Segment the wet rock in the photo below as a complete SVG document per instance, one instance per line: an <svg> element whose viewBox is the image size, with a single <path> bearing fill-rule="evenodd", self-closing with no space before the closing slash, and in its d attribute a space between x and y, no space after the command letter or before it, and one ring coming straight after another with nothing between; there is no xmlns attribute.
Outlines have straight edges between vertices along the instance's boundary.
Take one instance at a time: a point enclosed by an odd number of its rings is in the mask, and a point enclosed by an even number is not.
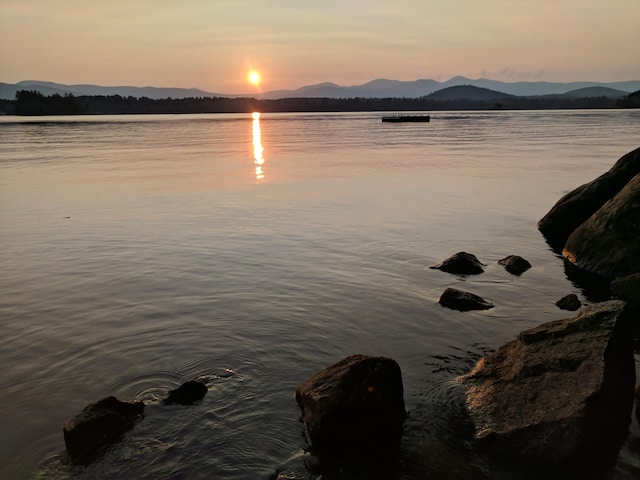
<svg viewBox="0 0 640 480"><path fill-rule="evenodd" d="M640 273L636 273L634 274L617 278L611 282L610 288L612 296L615 298L627 301L636 304L640 303Z"/></svg>
<svg viewBox="0 0 640 480"><path fill-rule="evenodd" d="M207 386L202 382L194 380L183 383L178 389L170 391L168 395L163 401L164 404L169 405L174 404L187 405L191 405L197 401L201 400L206 394L208 390Z"/></svg>
<svg viewBox="0 0 640 480"><path fill-rule="evenodd" d="M545 237L550 246L557 251L561 251L570 235L584 222L607 202L620 192L633 177L640 173L640 147L621 157L610 170L594 180L577 188L562 197L538 223L538 228Z"/></svg>
<svg viewBox="0 0 640 480"><path fill-rule="evenodd" d="M585 307L577 317L547 323L520 333L518 337L482 359L471 373L459 379L466 390L466 408L475 425L474 442L480 450L526 464L552 468L569 469L576 465L608 465L615 456L628 431L634 394L635 374L632 342L629 330L632 319L625 302L613 300Z"/></svg>
<svg viewBox="0 0 640 480"><path fill-rule="evenodd" d="M438 302L443 306L451 309L460 311L481 310L491 309L495 306L481 297L475 294L451 288L447 288L442 294Z"/></svg>
<svg viewBox="0 0 640 480"><path fill-rule="evenodd" d="M296 389L296 399L300 408L314 455L332 462L359 462L369 464L395 457L401 440L403 424L406 414L403 396L403 387L400 366L390 358L352 355L314 375Z"/></svg>
<svg viewBox="0 0 640 480"><path fill-rule="evenodd" d="M555 303L559 308L564 310L573 311L578 310L582 305L576 294L570 294L565 296L556 302Z"/></svg>
<svg viewBox="0 0 640 480"><path fill-rule="evenodd" d="M578 268L591 274L610 280L620 277L640 273L640 174L638 174L614 197L577 228L567 239L563 252L565 259Z"/></svg>
<svg viewBox="0 0 640 480"><path fill-rule="evenodd" d="M430 268L439 270L455 274L479 274L484 272L483 265L477 258L475 255L465 252L458 252L439 263L439 264L431 266Z"/></svg>
<svg viewBox="0 0 640 480"><path fill-rule="evenodd" d="M144 402L136 402L122 401L113 396L109 396L84 408L82 412L64 425L63 430L65 445L70 456L76 458L95 453L101 447L118 441L122 435L133 427L136 420L142 416L144 409Z"/></svg>
<svg viewBox="0 0 640 480"><path fill-rule="evenodd" d="M510 255L498 261L498 264L504 266L506 270L510 273L514 275L520 275L527 270L531 268L531 264L527 260L522 257L515 255Z"/></svg>

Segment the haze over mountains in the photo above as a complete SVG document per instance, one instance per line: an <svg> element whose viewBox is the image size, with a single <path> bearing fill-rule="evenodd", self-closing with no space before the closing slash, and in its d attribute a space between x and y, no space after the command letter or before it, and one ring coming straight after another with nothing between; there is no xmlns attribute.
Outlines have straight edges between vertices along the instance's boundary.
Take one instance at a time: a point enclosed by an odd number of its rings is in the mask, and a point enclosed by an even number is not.
<svg viewBox="0 0 640 480"><path fill-rule="evenodd" d="M414 98L427 96L446 89L449 98L467 98L458 96L470 90L449 87L475 87L482 89L492 90L494 94L521 96L561 95L573 97L595 97L602 96L618 98L640 89L640 81L610 82L572 82L568 83L546 82L505 82L486 79L473 79L457 76L443 82L430 79L421 79L413 81L403 81L383 79L377 79L361 85L343 86L328 82L307 86L292 90L277 90L260 93L233 94L209 92L197 89L121 86L69 85L40 81L24 81L14 84L0 83L0 99L14 99L16 91L25 90L34 90L46 95L61 94L71 94L75 96L94 95L119 95L123 97L146 97L154 99L201 97L250 97L266 99L322 97L335 98Z"/></svg>

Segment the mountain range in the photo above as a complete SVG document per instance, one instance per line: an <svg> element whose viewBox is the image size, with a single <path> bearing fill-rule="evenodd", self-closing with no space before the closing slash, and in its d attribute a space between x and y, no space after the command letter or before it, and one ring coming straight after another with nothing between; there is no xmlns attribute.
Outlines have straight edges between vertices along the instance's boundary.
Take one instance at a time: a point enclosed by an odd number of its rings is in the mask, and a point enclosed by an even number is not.
<svg viewBox="0 0 640 480"><path fill-rule="evenodd" d="M41 81L22 81L15 84L0 83L0 99L14 100L17 90L34 90L46 95L61 94L73 94L74 96L117 95L124 97L146 97L154 99L201 97L251 97L265 99L322 97L327 98L414 98L428 96L443 90L447 91L448 99L466 98L460 96L464 89L449 88L463 86L491 90L504 96L528 96L561 95L567 97L604 97L618 98L640 89L640 81L609 82L572 82L568 83L546 82L505 82L481 78L471 79L460 76L456 76L444 82L428 79L421 79L413 81L404 81L384 79L377 79L361 85L343 86L328 82L306 86L292 90L277 90L260 93L229 94L208 92L198 89L122 86L70 85Z"/></svg>

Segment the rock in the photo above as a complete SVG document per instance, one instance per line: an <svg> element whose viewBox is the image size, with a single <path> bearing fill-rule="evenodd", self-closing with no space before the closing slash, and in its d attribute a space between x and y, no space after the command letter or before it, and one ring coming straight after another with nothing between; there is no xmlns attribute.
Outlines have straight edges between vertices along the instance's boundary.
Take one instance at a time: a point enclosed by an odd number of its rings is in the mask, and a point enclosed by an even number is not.
<svg viewBox="0 0 640 480"><path fill-rule="evenodd" d="M507 271L512 274L516 275L520 275L527 270L531 268L531 264L525 259L519 256L515 255L510 255L498 261L498 264L504 266Z"/></svg>
<svg viewBox="0 0 640 480"><path fill-rule="evenodd" d="M621 191L628 182L640 172L640 148L628 153L618 160L610 170L594 180L577 188L562 197L538 223L538 228L545 237L550 246L557 251L561 251L572 232L590 217L608 201Z"/></svg>
<svg viewBox="0 0 640 480"><path fill-rule="evenodd" d="M133 427L136 420L144 413L144 402L119 401L115 396L110 396L84 408L82 412L64 425L63 430L65 445L70 456L76 458L95 453L101 447L118 441L122 435Z"/></svg>
<svg viewBox="0 0 640 480"><path fill-rule="evenodd" d="M494 305L477 295L452 288L447 288L442 294L438 302L443 306L451 309L460 311L481 310L489 309L494 307Z"/></svg>
<svg viewBox="0 0 640 480"><path fill-rule="evenodd" d="M573 311L578 310L582 305L576 294L570 294L565 296L556 302L555 303L559 308L564 310Z"/></svg>
<svg viewBox="0 0 640 480"><path fill-rule="evenodd" d="M206 394L208 390L207 386L202 382L193 380L184 383L177 389L170 391L168 395L163 401L164 404L168 405L172 404L191 405L197 401L201 400Z"/></svg>
<svg viewBox="0 0 640 480"><path fill-rule="evenodd" d="M393 359L360 355L352 355L314 375L296 389L296 399L300 408L314 455L335 462L375 463L394 458L399 448L406 411L403 396L403 386L400 367Z"/></svg>
<svg viewBox="0 0 640 480"><path fill-rule="evenodd" d="M466 252L458 252L439 263L439 264L431 266L430 268L456 274L479 274L484 272L483 265L474 255Z"/></svg>
<svg viewBox="0 0 640 480"><path fill-rule="evenodd" d="M637 421L640 423L640 385L637 385L635 389L635 400L636 404L635 413Z"/></svg>
<svg viewBox="0 0 640 480"><path fill-rule="evenodd" d="M458 379L466 390L466 408L475 425L474 442L480 450L532 466L564 469L579 465L607 465L615 456L628 431L634 394L635 374L632 340L628 330L632 321L625 302L613 300L585 307L577 317L547 323L520 333L518 337L482 359L471 373Z"/></svg>
<svg viewBox="0 0 640 480"><path fill-rule="evenodd" d="M634 274L617 278L611 282L610 288L612 296L615 298L627 301L631 303L640 303L640 273L636 273Z"/></svg>
<svg viewBox="0 0 640 480"><path fill-rule="evenodd" d="M611 280L617 277L640 273L640 174L634 177L612 200L608 202L581 225L570 235L564 247L563 254L567 261L587 273Z"/></svg>

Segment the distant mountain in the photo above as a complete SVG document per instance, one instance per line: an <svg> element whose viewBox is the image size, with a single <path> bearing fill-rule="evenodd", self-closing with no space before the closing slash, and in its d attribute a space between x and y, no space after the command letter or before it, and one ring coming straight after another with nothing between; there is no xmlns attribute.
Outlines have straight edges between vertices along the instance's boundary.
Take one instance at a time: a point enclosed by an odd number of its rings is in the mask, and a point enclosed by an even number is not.
<svg viewBox="0 0 640 480"><path fill-rule="evenodd" d="M444 82L427 79L423 79L412 81L403 81L383 79L377 79L362 85L348 86L340 86L333 83L323 83L292 90L283 90L266 92L259 97L268 99L283 98L309 97L350 98L356 97L373 98L389 98L394 97L415 98L429 95L435 92L449 87L466 85L495 91L517 96L558 95L580 89L598 87L620 90L624 95L640 89L640 81L614 82L610 83L588 82L555 83L549 82L519 82L511 83L492 80L482 78L475 80L460 76L456 76Z"/></svg>
<svg viewBox="0 0 640 480"><path fill-rule="evenodd" d="M76 96L87 95L119 95L125 97L146 97L154 99L200 97L253 97L265 99L322 97L327 98L415 98L428 96L435 92L452 87L464 86L475 87L514 96L574 95L578 97L586 92L587 96L605 96L618 98L640 89L640 81L614 82L609 83L589 82L556 83L550 82L518 82L510 83L481 78L475 80L457 76L443 82L430 79L421 79L413 81L404 81L385 79L377 79L361 85L343 86L328 82L306 86L293 90L282 90L270 91L259 94L232 94L214 93L196 89L120 86L109 87L93 85L65 85L51 82L33 81L23 81L16 84L0 83L0 99L14 99L18 90L36 90L46 95L71 93ZM452 90L451 94L465 92L465 90Z"/></svg>
<svg viewBox="0 0 640 480"><path fill-rule="evenodd" d="M426 96L425 99L437 101L462 100L487 101L501 100L505 99L514 98L515 96L492 90L468 85L462 85L458 86L448 87L437 91Z"/></svg>

